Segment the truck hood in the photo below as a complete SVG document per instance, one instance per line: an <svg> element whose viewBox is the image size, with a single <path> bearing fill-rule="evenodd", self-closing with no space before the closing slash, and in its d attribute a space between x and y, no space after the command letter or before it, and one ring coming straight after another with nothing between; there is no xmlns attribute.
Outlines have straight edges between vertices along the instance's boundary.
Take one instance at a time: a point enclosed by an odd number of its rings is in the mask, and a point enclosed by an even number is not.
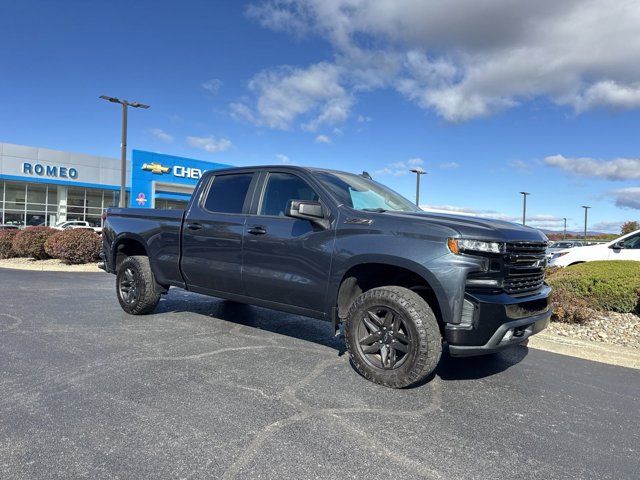
<svg viewBox="0 0 640 480"><path fill-rule="evenodd" d="M484 240L500 241L504 242L509 241L524 241L545 242L548 240L542 231L534 228L500 220L460 215L425 212L395 212L389 211L380 215L390 215L398 217L413 218L429 223L454 229L462 237Z"/></svg>

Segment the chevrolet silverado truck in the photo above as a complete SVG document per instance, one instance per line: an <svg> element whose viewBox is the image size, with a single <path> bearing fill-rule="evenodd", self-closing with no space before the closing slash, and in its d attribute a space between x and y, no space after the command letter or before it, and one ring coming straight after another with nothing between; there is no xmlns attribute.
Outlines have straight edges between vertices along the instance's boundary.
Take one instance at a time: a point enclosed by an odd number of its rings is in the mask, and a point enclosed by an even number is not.
<svg viewBox="0 0 640 480"><path fill-rule="evenodd" d="M109 209L106 213L103 235L102 268L116 275L116 292L121 307L131 315L152 313L162 295L171 287L330 321L336 330L343 324L346 343L354 368L366 379L398 389L422 382L434 372L445 346L453 357L492 353L520 342L547 327L551 313L549 302L551 290L544 282L547 239L539 230L507 222L452 215L426 213L394 191L372 180L370 176L321 169L287 166L211 170L202 175L185 210Z"/></svg>

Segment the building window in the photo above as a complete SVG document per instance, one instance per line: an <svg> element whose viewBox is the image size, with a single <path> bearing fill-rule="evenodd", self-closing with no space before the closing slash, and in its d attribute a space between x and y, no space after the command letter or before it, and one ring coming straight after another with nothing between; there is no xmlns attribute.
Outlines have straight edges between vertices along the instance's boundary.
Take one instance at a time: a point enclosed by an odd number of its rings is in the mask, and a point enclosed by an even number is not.
<svg viewBox="0 0 640 480"><path fill-rule="evenodd" d="M26 203L26 226L45 226L47 223L47 186L42 184L27 184Z"/></svg>
<svg viewBox="0 0 640 480"><path fill-rule="evenodd" d="M26 187L26 184L22 183L23 184L12 182L4 182L4 188L3 223L12 225L25 226Z"/></svg>
<svg viewBox="0 0 640 480"><path fill-rule="evenodd" d="M188 206L188 201L173 200L165 199L155 199L155 209L184 210Z"/></svg>

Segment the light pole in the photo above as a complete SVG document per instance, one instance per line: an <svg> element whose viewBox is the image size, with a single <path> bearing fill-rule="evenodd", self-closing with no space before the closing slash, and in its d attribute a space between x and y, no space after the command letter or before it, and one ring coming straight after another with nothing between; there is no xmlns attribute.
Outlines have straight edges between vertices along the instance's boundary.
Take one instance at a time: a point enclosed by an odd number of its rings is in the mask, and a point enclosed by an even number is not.
<svg viewBox="0 0 640 480"><path fill-rule="evenodd" d="M523 195L523 205L522 224L525 225L526 225L526 210L527 196L531 194L523 191L519 193Z"/></svg>
<svg viewBox="0 0 640 480"><path fill-rule="evenodd" d="M419 208L420 181L420 176L426 174L427 174L427 172L421 168L415 168L410 170L412 172L416 174L416 204Z"/></svg>
<svg viewBox="0 0 640 480"><path fill-rule="evenodd" d="M119 207L123 208L126 207L126 160L127 138L127 111L129 106L136 108L148 109L149 105L142 104L138 102L130 102L126 100L121 100L115 97L110 97L102 94L99 98L106 100L113 103L117 103L122 105L122 126L121 149L121 179L120 192Z"/></svg>
<svg viewBox="0 0 640 480"><path fill-rule="evenodd" d="M586 242L587 234L587 226L588 210L592 207L583 205L582 208L584 208L584 239Z"/></svg>
<svg viewBox="0 0 640 480"><path fill-rule="evenodd" d="M567 239L566 238L567 221L567 218L563 218L564 222L564 227L563 240Z"/></svg>

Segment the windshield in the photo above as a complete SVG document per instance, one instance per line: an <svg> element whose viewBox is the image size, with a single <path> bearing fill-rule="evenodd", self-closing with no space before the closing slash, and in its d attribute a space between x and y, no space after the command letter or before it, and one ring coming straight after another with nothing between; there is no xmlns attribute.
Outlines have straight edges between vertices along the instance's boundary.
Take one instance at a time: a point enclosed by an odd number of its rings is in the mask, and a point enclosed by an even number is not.
<svg viewBox="0 0 640 480"><path fill-rule="evenodd" d="M571 248L575 245L573 243L567 242L557 242L552 245L552 248Z"/></svg>
<svg viewBox="0 0 640 480"><path fill-rule="evenodd" d="M357 210L372 211L403 211L408 212L421 211L411 202L390 189L372 180L366 178L359 175L335 172L318 172L317 177L323 184L328 189L337 197L340 202Z"/></svg>

